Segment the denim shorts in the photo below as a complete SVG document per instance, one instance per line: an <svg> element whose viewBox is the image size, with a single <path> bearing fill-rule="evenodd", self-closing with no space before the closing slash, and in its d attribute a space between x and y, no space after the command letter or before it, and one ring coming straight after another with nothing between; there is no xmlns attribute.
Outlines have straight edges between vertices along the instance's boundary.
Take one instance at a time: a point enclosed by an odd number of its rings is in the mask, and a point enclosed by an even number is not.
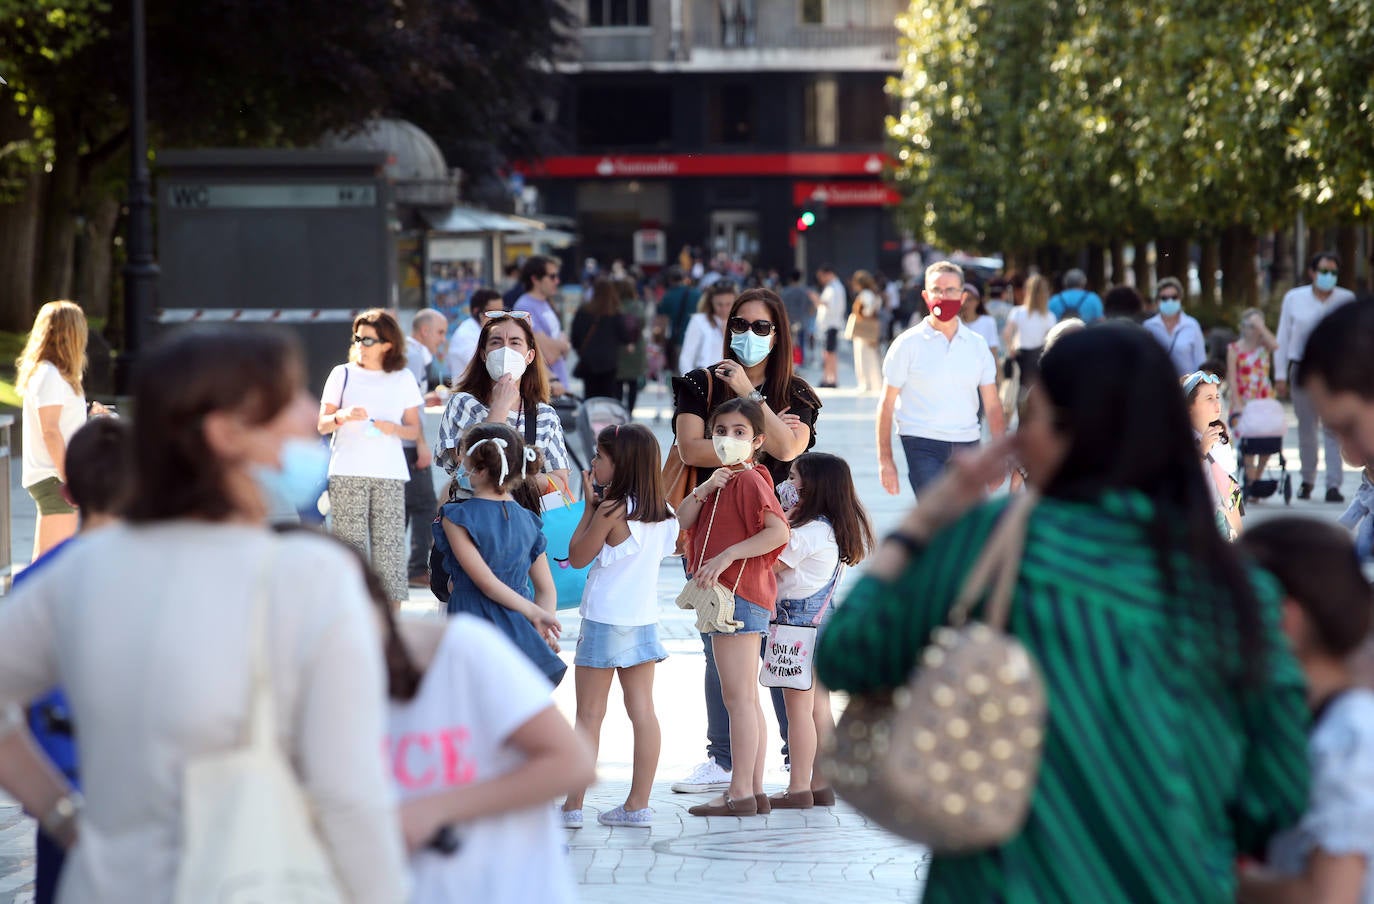
<svg viewBox="0 0 1374 904"><path fill-rule="evenodd" d="M667 652L660 642L656 624L636 626L618 626L582 619L574 660L574 666L594 668L630 668L648 662L659 662L667 658Z"/></svg>
<svg viewBox="0 0 1374 904"><path fill-rule="evenodd" d="M707 632L712 636L727 636L749 634L767 635L768 627L773 615L769 610L751 603L736 595L735 602L734 621L743 622L743 626L733 632Z"/></svg>
<svg viewBox="0 0 1374 904"><path fill-rule="evenodd" d="M779 624L797 626L813 626L817 615L828 605L828 595L823 591L806 599L779 600L777 604L777 613L774 620Z"/></svg>

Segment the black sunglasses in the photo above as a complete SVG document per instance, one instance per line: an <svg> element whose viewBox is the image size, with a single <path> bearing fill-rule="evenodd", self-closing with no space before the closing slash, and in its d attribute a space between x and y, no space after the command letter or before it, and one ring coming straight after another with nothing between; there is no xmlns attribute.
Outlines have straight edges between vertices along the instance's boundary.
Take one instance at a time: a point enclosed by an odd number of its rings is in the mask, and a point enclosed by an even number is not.
<svg viewBox="0 0 1374 904"><path fill-rule="evenodd" d="M751 322L741 317L731 317L728 322L729 329L732 333L740 334L750 330L756 335L763 337L771 335L777 327L773 322L766 320L758 320Z"/></svg>
<svg viewBox="0 0 1374 904"><path fill-rule="evenodd" d="M366 337L356 334L352 336L352 342L355 344L360 344L366 347L372 347L382 342L383 340L373 337Z"/></svg>

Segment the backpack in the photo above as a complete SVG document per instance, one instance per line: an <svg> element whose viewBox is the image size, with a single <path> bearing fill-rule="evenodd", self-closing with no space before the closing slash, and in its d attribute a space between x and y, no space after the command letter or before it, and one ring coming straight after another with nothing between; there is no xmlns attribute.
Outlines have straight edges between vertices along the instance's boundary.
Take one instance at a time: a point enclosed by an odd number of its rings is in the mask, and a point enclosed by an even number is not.
<svg viewBox="0 0 1374 904"><path fill-rule="evenodd" d="M1086 289L1077 289L1080 293L1076 304L1070 307L1067 298L1067 292L1061 292L1059 297L1063 306L1063 313L1060 318L1061 320L1071 318L1082 320L1081 308L1087 299L1092 294Z"/></svg>

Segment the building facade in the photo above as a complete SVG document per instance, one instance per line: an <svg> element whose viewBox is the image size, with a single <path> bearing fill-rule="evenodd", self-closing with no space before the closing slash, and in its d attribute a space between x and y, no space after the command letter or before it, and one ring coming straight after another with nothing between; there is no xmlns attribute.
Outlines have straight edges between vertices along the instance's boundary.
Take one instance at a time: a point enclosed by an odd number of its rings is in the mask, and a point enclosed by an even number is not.
<svg viewBox="0 0 1374 904"><path fill-rule="evenodd" d="M541 212L575 218L579 257L636 262L649 268L676 261L683 247L699 248L707 258L723 254L765 268L809 270L830 261L843 273L862 268L897 272L901 249L890 211L897 196L883 184L886 79L898 69L895 19L905 0L569 0L580 17L580 59L565 65L566 79L556 118L565 151L528 168L525 178L539 190ZM815 221L802 230L801 215L809 212Z"/></svg>

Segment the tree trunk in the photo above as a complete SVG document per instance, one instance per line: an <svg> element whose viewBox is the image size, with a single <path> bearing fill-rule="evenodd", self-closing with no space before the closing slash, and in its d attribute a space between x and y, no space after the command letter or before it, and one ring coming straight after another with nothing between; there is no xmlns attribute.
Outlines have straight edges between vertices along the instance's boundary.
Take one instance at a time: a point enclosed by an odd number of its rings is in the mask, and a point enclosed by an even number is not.
<svg viewBox="0 0 1374 904"><path fill-rule="evenodd" d="M0 205L0 260L6 263L0 267L0 329L17 332L28 332L36 310L33 301L33 280L38 228L40 218L43 177L41 172L36 171L29 176L25 188L14 203Z"/></svg>
<svg viewBox="0 0 1374 904"><path fill-rule="evenodd" d="M1148 303L1154 294L1154 287L1150 257L1150 245L1148 241L1137 241L1134 245L1134 257L1133 261L1134 283L1136 290Z"/></svg>
<svg viewBox="0 0 1374 904"><path fill-rule="evenodd" d="M75 215L78 209L80 185L79 136L71 117L55 110L53 126L54 156L45 191L34 286L34 300L36 304L69 297L72 289L73 254L76 234Z"/></svg>
<svg viewBox="0 0 1374 904"><path fill-rule="evenodd" d="M1215 306L1219 303L1218 287L1216 273L1220 265L1218 242L1212 238L1206 238L1200 244L1199 278L1200 284L1201 304L1207 306Z"/></svg>
<svg viewBox="0 0 1374 904"><path fill-rule="evenodd" d="M1325 230L1315 227L1308 227L1306 258L1300 262L1301 272L1298 282L1302 284L1310 281L1309 266L1312 257L1319 253L1330 250L1328 244Z"/></svg>
<svg viewBox="0 0 1374 904"><path fill-rule="evenodd" d="M1188 243L1186 238L1175 236L1155 238L1156 257L1155 271L1158 278L1175 277L1183 283L1186 295L1188 287Z"/></svg>
<svg viewBox="0 0 1374 904"><path fill-rule="evenodd" d="M113 239L121 208L119 200L112 196L105 196L94 202L87 215L84 233L85 253L82 258L78 293L88 318L107 319L109 315L113 270Z"/></svg>
<svg viewBox="0 0 1374 904"><path fill-rule="evenodd" d="M1271 296L1278 297L1295 285L1295 269L1297 233L1295 229L1290 226L1277 231L1274 236L1274 259L1270 292Z"/></svg>
<svg viewBox="0 0 1374 904"><path fill-rule="evenodd" d="M1126 284L1126 270L1124 254L1124 242L1119 238L1112 238L1109 244L1110 272L1109 285L1118 286Z"/></svg>
<svg viewBox="0 0 1374 904"><path fill-rule="evenodd" d="M1105 258L1105 249L1101 244L1088 244L1086 274L1089 288L1098 293L1105 292L1108 284L1107 280Z"/></svg>
<svg viewBox="0 0 1374 904"><path fill-rule="evenodd" d="M1359 242L1358 227L1353 224L1346 224L1339 227L1336 231L1335 249L1340 256L1341 264L1340 284L1348 288L1353 288L1358 285L1358 252Z"/></svg>
<svg viewBox="0 0 1374 904"><path fill-rule="evenodd" d="M1258 276L1255 260L1257 248L1257 238L1252 230L1245 226L1231 226L1223 229L1220 240L1220 255L1224 278L1222 283L1224 304L1228 307L1243 308L1258 306Z"/></svg>

